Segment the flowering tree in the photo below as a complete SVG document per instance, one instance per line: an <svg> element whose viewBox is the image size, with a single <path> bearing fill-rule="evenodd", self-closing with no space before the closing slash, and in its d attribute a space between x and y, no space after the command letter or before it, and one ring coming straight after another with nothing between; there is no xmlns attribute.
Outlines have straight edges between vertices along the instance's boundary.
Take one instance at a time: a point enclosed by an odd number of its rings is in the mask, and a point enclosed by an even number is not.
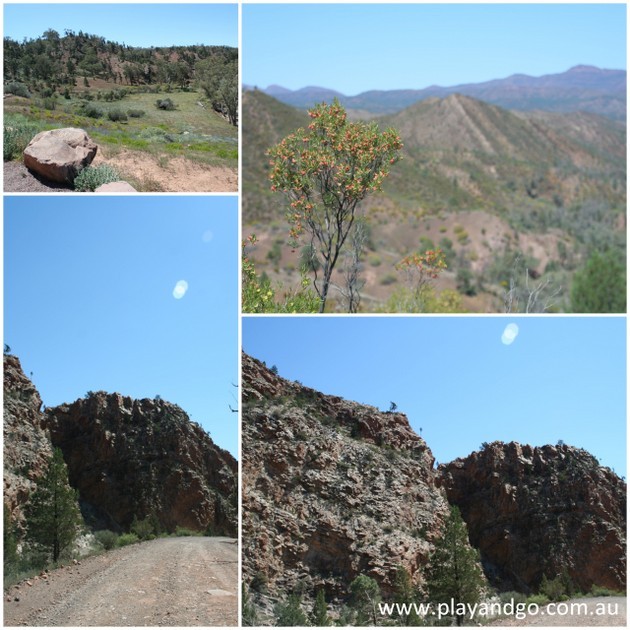
<svg viewBox="0 0 630 630"><path fill-rule="evenodd" d="M318 279L318 269L313 269L314 279L313 283L321 302L320 312L324 311L333 271L341 250L353 225L358 205L367 195L380 189L392 165L400 159L401 141L396 131L390 129L380 133L376 124L347 122L344 109L336 99L332 105L321 104L308 112L312 120L307 129L300 128L267 152L270 157L272 190L284 192L290 201L290 209L287 214L292 242L295 246L302 235L307 231L313 249L321 259L321 280Z"/></svg>

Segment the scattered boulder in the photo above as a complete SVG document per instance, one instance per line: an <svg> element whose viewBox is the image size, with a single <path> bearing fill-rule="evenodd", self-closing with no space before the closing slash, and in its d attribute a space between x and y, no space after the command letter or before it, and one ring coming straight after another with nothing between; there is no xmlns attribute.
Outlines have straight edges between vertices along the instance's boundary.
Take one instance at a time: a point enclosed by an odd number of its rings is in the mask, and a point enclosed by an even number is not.
<svg viewBox="0 0 630 630"><path fill-rule="evenodd" d="M62 128L38 133L30 142L24 152L24 164L28 168L46 179L61 183L72 184L79 171L89 165L95 157L97 150L97 145L92 141L84 130L75 128Z"/></svg>
<svg viewBox="0 0 630 630"><path fill-rule="evenodd" d="M125 181L116 181L104 184L103 184L94 190L95 193L109 193L124 192L122 193L131 192L138 192L135 188Z"/></svg>

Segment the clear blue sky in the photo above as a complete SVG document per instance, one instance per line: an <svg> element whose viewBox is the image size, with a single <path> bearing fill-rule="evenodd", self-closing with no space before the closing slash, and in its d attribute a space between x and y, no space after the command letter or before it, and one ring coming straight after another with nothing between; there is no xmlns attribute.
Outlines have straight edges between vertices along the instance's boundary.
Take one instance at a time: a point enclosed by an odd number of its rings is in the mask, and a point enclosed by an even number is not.
<svg viewBox="0 0 630 630"><path fill-rule="evenodd" d="M350 96L372 89L419 89L433 85L449 86L506 77L517 72L535 76L566 71L572 66L584 64L613 69L626 69L626 5L594 4L393 4L244 5L242 31L243 83L264 88L273 83L293 90L310 85L331 88Z"/></svg>
<svg viewBox="0 0 630 630"><path fill-rule="evenodd" d="M4 4L4 36L19 41L38 38L48 29L57 30L62 36L66 29L97 35L116 42L139 47L204 44L209 45L226 45L236 47L238 43L238 4L96 4L83 2L75 4Z"/></svg>
<svg viewBox="0 0 630 630"><path fill-rule="evenodd" d="M61 195L32 197L5 197L4 211L4 338L33 380L47 406L74 401L90 390L116 392L138 398L159 396L178 405L206 429L218 445L237 455L237 414L231 413L228 406L236 407L238 372L238 266L237 201L235 197L170 197L158 196L110 197ZM186 280L189 289L178 300L172 295L177 283Z"/></svg>
<svg viewBox="0 0 630 630"><path fill-rule="evenodd" d="M621 475L626 475L626 323L624 317L469 317L289 317L243 317L242 331L244 351L271 366L276 364L280 375L320 391L387 410L393 401L408 416L411 426L424 437L439 463L468 455L486 441L516 441L538 446L563 440L567 444L584 448ZM511 345L503 345L501 338L506 326L515 321L520 331Z"/></svg>

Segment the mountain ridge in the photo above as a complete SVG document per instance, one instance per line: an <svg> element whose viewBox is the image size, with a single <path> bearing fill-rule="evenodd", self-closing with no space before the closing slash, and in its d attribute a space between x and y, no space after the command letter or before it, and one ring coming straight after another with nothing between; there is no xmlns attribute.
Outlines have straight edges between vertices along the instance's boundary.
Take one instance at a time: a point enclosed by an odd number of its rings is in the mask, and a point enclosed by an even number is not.
<svg viewBox="0 0 630 630"><path fill-rule="evenodd" d="M329 100L336 97L348 109L359 110L378 115L395 113L416 102L432 97L443 97L456 91L508 109L523 111L539 109L558 112L586 111L603 115L616 120L625 121L626 93L626 70L606 69L584 64L574 66L565 72L543 75L538 77L517 73L501 79L447 86L434 85L420 89L368 90L352 96L345 95L337 91L319 86L310 86L294 90L275 85L262 90L288 104L302 108L313 106L318 99Z"/></svg>

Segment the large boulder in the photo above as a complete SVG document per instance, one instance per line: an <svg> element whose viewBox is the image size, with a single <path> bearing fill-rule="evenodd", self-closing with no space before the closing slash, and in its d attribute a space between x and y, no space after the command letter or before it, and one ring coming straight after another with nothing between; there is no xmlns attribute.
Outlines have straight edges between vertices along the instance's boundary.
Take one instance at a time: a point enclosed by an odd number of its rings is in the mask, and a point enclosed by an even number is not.
<svg viewBox="0 0 630 630"><path fill-rule="evenodd" d="M79 171L90 164L96 155L97 145L92 141L84 130L75 128L62 128L39 133L33 138L24 151L24 163L29 169L47 179L55 182L72 184Z"/></svg>

